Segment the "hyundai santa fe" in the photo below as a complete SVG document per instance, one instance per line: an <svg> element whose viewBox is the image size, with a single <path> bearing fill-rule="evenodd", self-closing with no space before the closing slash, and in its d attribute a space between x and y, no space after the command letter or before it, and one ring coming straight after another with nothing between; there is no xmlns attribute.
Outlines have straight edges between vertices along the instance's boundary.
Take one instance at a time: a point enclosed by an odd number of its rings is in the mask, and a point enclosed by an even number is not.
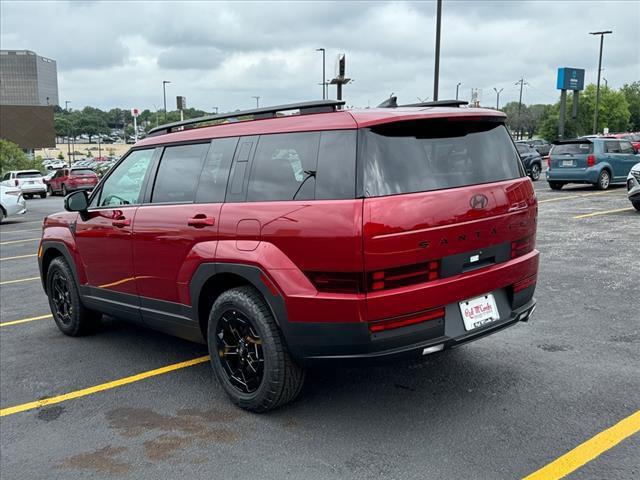
<svg viewBox="0 0 640 480"><path fill-rule="evenodd" d="M200 118L158 127L129 151L104 177L89 196L84 190L65 197L65 212L46 217L38 255L41 276L55 322L62 332L73 337L93 331L104 313L208 345L214 374L233 402L243 408L263 413L293 400L301 390L308 365L332 361L416 358L466 343L528 319L534 309L539 254L535 247L538 201L499 111L461 107L458 102L434 102L408 107L344 110L338 101L317 101Z"/></svg>

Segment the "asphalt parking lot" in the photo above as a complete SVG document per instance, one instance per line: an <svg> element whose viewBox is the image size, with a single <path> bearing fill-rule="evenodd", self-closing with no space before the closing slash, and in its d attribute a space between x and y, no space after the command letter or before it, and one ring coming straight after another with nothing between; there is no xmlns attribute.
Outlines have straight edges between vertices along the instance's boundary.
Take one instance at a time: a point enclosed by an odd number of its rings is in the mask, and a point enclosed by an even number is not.
<svg viewBox="0 0 640 480"><path fill-rule="evenodd" d="M531 321L454 350L426 358L421 364L313 370L299 399L292 405L265 415L250 414L233 407L216 384L207 362L198 360L188 367L181 363L207 355L206 347L109 319L97 335L74 339L63 336L54 325L39 279L36 254L42 216L62 208L61 197L28 200L28 215L2 225L0 232L0 410L0 469L3 479L94 478L420 479L443 478L486 479L559 478L569 465L577 465L567 479L640 479L640 434L616 442L638 424L617 428L610 437L589 443L555 464L551 463L640 410L640 317L638 309L640 213L632 209L623 186L604 192L574 185L555 193L542 180L535 184L540 203L537 245L542 254L537 290L538 308ZM59 402L40 408L30 403L58 395ZM171 365L175 366L144 378L130 377Z"/></svg>

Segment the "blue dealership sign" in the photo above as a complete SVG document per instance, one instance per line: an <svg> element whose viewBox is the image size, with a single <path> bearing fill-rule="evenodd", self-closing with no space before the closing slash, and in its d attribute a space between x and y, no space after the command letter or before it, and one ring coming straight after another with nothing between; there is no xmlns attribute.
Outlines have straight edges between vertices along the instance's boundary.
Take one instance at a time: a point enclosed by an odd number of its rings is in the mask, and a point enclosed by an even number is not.
<svg viewBox="0 0 640 480"><path fill-rule="evenodd" d="M557 85L557 89L562 90L567 90L580 91L584 89L584 79L585 71L584 69L580 69L568 67L558 68Z"/></svg>

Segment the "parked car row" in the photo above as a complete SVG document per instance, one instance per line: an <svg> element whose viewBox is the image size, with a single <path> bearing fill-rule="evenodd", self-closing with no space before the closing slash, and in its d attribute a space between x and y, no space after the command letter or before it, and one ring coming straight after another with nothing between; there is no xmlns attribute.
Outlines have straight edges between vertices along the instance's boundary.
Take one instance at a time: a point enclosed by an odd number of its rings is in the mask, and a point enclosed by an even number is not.
<svg viewBox="0 0 640 480"><path fill-rule="evenodd" d="M551 144L545 140L541 139L530 139L526 140L520 140L516 141L516 145L525 145L530 147L534 149L543 157L547 156L552 148L552 144Z"/></svg>

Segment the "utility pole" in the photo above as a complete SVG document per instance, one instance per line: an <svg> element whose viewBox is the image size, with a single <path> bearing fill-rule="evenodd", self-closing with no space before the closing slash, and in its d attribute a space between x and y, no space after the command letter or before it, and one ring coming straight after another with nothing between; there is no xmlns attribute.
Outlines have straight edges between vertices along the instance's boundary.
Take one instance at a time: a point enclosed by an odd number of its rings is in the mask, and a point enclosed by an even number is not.
<svg viewBox="0 0 640 480"><path fill-rule="evenodd" d="M321 51L322 53L322 81L320 85L322 86L322 97L324 101L326 98L326 84L327 86L326 77L326 52L325 48L317 48L316 51Z"/></svg>
<svg viewBox="0 0 640 480"><path fill-rule="evenodd" d="M167 114L166 95L166 84L171 83L171 81L169 81L163 80L163 91L164 111L164 120L166 123L167 119Z"/></svg>
<svg viewBox="0 0 640 480"><path fill-rule="evenodd" d="M523 86L529 84L522 78L517 82L516 81L515 85L520 85L519 103L518 108L518 126L517 139L521 139L522 137L521 118L522 98L523 90Z"/></svg>
<svg viewBox="0 0 640 480"><path fill-rule="evenodd" d="M68 159L67 157L69 168L71 167L71 148L70 144L71 126L71 122L67 117L68 125L67 135L68 153ZM69 113L68 106L69 103L72 103L69 101L65 101L65 110L67 114Z"/></svg>
<svg viewBox="0 0 640 480"><path fill-rule="evenodd" d="M600 89L600 82L602 67L602 63L603 43L604 35L614 33L611 31L601 31L597 32L590 32L591 35L600 35L600 40L599 59L597 80L596 95L596 101L595 106L594 119L593 134L596 134L598 130L598 117L599 111Z"/></svg>
<svg viewBox="0 0 640 480"><path fill-rule="evenodd" d="M442 1L443 0L437 0L436 28L435 60L434 75L434 92L433 97L434 101L438 101L439 79L440 48L441 28Z"/></svg>
<svg viewBox="0 0 640 480"><path fill-rule="evenodd" d="M456 92L455 99L458 100L459 96L459 87L460 87L462 83L460 82L458 82L456 86Z"/></svg>
<svg viewBox="0 0 640 480"><path fill-rule="evenodd" d="M496 104L496 110L499 110L499 100L500 94L503 90L503 88L502 88L499 90L494 87L495 88L493 88L496 93L497 97Z"/></svg>
<svg viewBox="0 0 640 480"><path fill-rule="evenodd" d="M252 96L256 101L256 108L259 108L259 99L262 97L258 96Z"/></svg>

